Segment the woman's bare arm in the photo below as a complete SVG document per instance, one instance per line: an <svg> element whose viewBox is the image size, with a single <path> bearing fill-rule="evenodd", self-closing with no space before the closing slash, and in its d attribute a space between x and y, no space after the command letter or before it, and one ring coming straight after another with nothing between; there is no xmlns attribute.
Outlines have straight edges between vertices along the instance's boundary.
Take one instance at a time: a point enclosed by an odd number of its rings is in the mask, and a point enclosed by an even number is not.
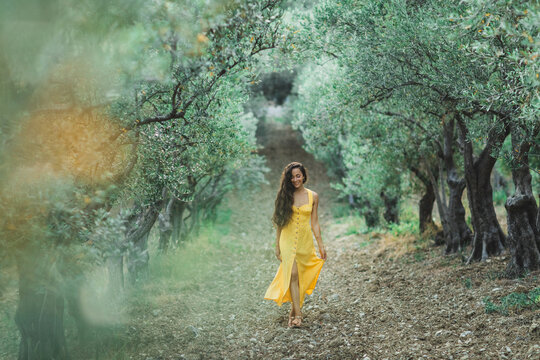
<svg viewBox="0 0 540 360"><path fill-rule="evenodd" d="M276 246L275 253L276 257L279 261L283 260L281 258L281 255L279 243L280 238L282 229L282 227L278 227L276 233Z"/></svg>
<svg viewBox="0 0 540 360"><path fill-rule="evenodd" d="M311 216L311 228L317 242L321 258L326 260L326 252L323 244L321 235L321 231L318 219L318 208L319 198L317 193L313 192L313 204Z"/></svg>

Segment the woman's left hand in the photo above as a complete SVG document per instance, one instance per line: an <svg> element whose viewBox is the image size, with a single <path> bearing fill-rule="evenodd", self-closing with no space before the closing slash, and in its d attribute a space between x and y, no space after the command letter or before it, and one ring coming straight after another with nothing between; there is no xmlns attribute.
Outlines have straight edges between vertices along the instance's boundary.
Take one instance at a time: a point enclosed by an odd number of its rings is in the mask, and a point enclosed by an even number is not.
<svg viewBox="0 0 540 360"><path fill-rule="evenodd" d="M327 255L324 245L320 244L319 246L320 258L324 260L328 259L327 258Z"/></svg>

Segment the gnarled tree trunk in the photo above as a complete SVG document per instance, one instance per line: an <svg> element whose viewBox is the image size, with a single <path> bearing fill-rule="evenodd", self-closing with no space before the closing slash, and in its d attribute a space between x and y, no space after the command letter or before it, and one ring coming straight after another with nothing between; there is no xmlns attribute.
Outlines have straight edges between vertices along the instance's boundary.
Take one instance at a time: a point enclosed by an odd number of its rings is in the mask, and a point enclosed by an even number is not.
<svg viewBox="0 0 540 360"><path fill-rule="evenodd" d="M465 188L465 180L458 175L455 165L454 158L454 140L455 120L453 116L448 119L443 119L443 136L444 140L443 151L443 161L447 176L446 180L449 190L449 199L447 217L448 225L450 230L446 240L446 245L445 254L457 252L471 240L472 234L465 220L465 210L461 200L463 192Z"/></svg>
<svg viewBox="0 0 540 360"><path fill-rule="evenodd" d="M419 202L419 226L420 234L422 234L427 230L435 227L435 224L433 220L433 210L435 199L435 192L433 183L428 179L428 176L424 175L419 169L413 166L409 168L421 181L425 187L425 191L422 197Z"/></svg>
<svg viewBox="0 0 540 360"><path fill-rule="evenodd" d="M512 152L515 163L512 170L512 176L515 187L515 193L507 199L505 206L507 211L508 235L508 245L511 255L511 259L507 267L507 274L512 277L517 277L528 271L532 271L540 268L540 230L537 223L538 215L538 208L532 190L530 169L529 168L528 154L531 147L530 142L524 140L518 129L512 128Z"/></svg>
<svg viewBox="0 0 540 360"><path fill-rule="evenodd" d="M491 172L497 159L491 156L492 152L499 150L509 131L507 126L502 130L492 129L488 135L487 144L477 159L474 159L472 145L468 137L468 130L462 118L458 118L461 139L463 143L465 174L469 204L474 231L473 249L468 262L474 261L485 260L489 257L499 255L504 248L506 241L505 236L498 222L493 203L493 193L491 183Z"/></svg>
<svg viewBox="0 0 540 360"><path fill-rule="evenodd" d="M465 209L462 203L461 199L463 192L465 189L465 181L454 174L450 173L447 179L449 190L448 221L451 230L449 236L446 240L446 254L454 253L460 250L472 240L472 233L465 220Z"/></svg>
<svg viewBox="0 0 540 360"><path fill-rule="evenodd" d="M424 194L419 202L419 226L420 234L423 234L427 229L435 227L435 224L433 220L433 210L435 199L435 195L432 182L427 182Z"/></svg>
<svg viewBox="0 0 540 360"><path fill-rule="evenodd" d="M399 224L399 196L390 195L382 190L381 195L385 208L383 215L384 219L389 223Z"/></svg>
<svg viewBox="0 0 540 360"><path fill-rule="evenodd" d="M188 203L177 199L176 198L171 206L171 211L172 233L171 232L172 241L176 244L180 244L184 225L184 213Z"/></svg>
<svg viewBox="0 0 540 360"><path fill-rule="evenodd" d="M148 236L151 229L157 219L164 200L160 200L155 203L146 207L131 219L131 223L127 232L126 240L130 245L128 255L128 262L127 264L130 282L133 283L142 275L147 275L149 257L148 250Z"/></svg>
<svg viewBox="0 0 540 360"><path fill-rule="evenodd" d="M158 217L159 221L159 228L160 232L159 245L158 247L160 251L164 253L168 251L171 235L173 231L171 218L172 212L172 207L176 199L172 198L168 202L166 208Z"/></svg>
<svg viewBox="0 0 540 360"><path fill-rule="evenodd" d="M68 359L68 355L63 324L64 310L64 298L61 292L46 271L39 271L39 262L42 258L40 254L36 254L35 260L21 259L18 264L19 276L19 300L15 316L15 320L21 336L18 360L31 360Z"/></svg>

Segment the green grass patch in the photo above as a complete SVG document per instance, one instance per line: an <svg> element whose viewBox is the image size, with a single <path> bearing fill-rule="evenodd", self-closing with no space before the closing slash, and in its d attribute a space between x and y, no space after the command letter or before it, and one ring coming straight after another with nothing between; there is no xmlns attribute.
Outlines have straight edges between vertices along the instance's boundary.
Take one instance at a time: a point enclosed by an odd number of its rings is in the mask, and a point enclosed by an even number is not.
<svg viewBox="0 0 540 360"><path fill-rule="evenodd" d="M514 292L509 294L501 299L499 304L494 303L489 296L483 299L485 311L488 314L497 312L504 315L508 315L511 313L519 312L525 309L531 309L533 310L540 309L540 286L527 293Z"/></svg>
<svg viewBox="0 0 540 360"><path fill-rule="evenodd" d="M339 218L343 218L351 215L353 211L349 205L336 205L331 208L331 213L333 218L337 219Z"/></svg>
<svg viewBox="0 0 540 360"><path fill-rule="evenodd" d="M347 229L347 230L344 235L346 236L351 235L356 235L360 233L358 228L356 226L352 225L350 225Z"/></svg>
<svg viewBox="0 0 540 360"><path fill-rule="evenodd" d="M398 224L389 224L388 229L388 231L394 235L395 236L410 235L414 235L418 233L418 229L417 228L418 226L416 222L404 221L402 221Z"/></svg>

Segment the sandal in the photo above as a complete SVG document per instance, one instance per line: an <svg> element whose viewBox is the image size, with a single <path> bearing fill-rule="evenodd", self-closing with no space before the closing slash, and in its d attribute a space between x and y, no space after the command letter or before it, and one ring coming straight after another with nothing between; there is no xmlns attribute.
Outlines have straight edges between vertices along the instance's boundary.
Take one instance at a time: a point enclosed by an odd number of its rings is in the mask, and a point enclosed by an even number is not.
<svg viewBox="0 0 540 360"><path fill-rule="evenodd" d="M299 328L301 326L302 322L302 316L295 316L293 321L292 322L292 327L297 328Z"/></svg>

